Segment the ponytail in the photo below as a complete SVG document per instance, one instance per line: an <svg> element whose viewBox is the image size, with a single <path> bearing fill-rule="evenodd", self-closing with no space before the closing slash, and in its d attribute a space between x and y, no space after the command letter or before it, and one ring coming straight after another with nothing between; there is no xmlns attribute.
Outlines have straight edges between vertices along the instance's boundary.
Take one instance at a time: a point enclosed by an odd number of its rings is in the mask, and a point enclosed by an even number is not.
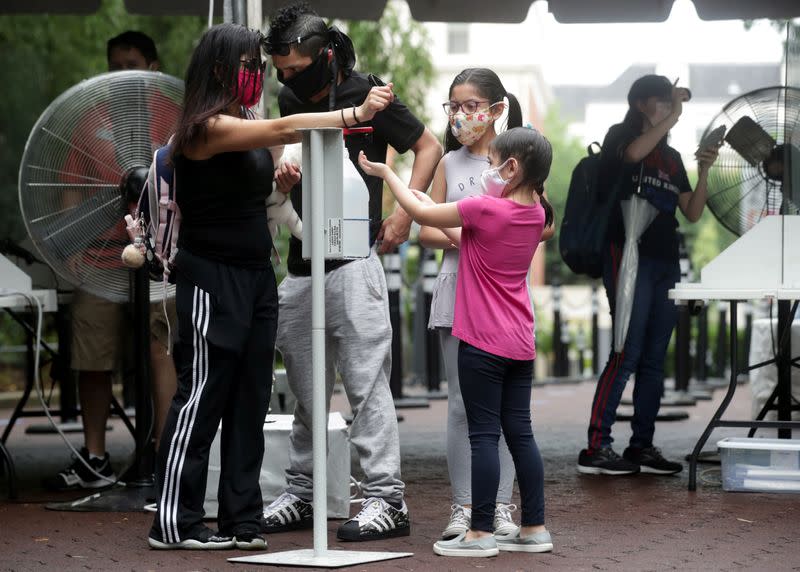
<svg viewBox="0 0 800 572"><path fill-rule="evenodd" d="M554 210L552 206L549 202L544 195L544 186L536 189L536 193L539 195L540 203L544 210L545 214L545 228L551 226L554 221Z"/></svg>
<svg viewBox="0 0 800 572"><path fill-rule="evenodd" d="M508 99L508 114L506 124L506 130L523 126L523 121L521 107L516 96L509 92L505 92Z"/></svg>

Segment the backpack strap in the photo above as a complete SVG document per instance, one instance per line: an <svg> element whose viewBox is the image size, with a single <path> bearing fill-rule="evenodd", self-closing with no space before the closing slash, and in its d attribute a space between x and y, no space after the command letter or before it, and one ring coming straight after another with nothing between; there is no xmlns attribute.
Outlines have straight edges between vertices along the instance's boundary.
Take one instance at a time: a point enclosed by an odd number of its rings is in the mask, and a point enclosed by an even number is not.
<svg viewBox="0 0 800 572"><path fill-rule="evenodd" d="M596 141L591 142L587 147L587 151L588 155L592 156L598 154L602 151L602 147L600 143ZM595 148L596 146L597 150L595 151L594 147Z"/></svg>

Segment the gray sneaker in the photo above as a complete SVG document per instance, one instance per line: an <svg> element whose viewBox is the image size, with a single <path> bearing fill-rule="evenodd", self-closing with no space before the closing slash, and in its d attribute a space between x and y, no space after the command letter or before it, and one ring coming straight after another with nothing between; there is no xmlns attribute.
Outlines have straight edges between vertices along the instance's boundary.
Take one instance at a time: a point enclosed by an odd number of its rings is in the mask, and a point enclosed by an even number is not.
<svg viewBox="0 0 800 572"><path fill-rule="evenodd" d="M471 509L458 504L453 504L451 507L452 513L447 526L442 533L441 540L449 540L467 532L471 523Z"/></svg>
<svg viewBox="0 0 800 572"><path fill-rule="evenodd" d="M466 532L453 539L449 540L441 540L436 542L433 547L434 553L442 556L465 557L491 557L499 554L498 543L494 536L487 536L471 541L465 541Z"/></svg>
<svg viewBox="0 0 800 572"><path fill-rule="evenodd" d="M497 538L497 547L500 551L521 552L529 552L536 553L553 551L553 546L552 539L549 531L543 531L532 535L520 536L519 531L514 537L504 538Z"/></svg>
<svg viewBox="0 0 800 572"><path fill-rule="evenodd" d="M520 528L513 522L512 512L517 511L517 506L514 504L497 503L494 518L494 532L495 536L498 540L501 538L512 537L518 534Z"/></svg>

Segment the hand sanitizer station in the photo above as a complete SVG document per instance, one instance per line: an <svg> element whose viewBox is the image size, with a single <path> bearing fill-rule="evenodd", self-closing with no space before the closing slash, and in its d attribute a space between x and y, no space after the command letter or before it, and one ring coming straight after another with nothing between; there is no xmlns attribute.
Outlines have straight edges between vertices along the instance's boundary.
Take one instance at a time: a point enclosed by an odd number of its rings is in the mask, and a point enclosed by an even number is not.
<svg viewBox="0 0 800 572"><path fill-rule="evenodd" d="M316 229L307 221L312 221L314 207L322 206L324 229L324 259L344 259L365 258L369 256L369 216L368 209L369 195L366 185L351 160L343 141L343 131L339 129L316 129L305 132L302 145L302 164L310 166L312 178L314 167L322 167L321 189L317 189L317 182L305 179L302 189L302 217L303 221L302 256L306 259L312 259L312 234ZM314 138L321 139L321 154L315 154L312 144ZM316 190L322 190L315 199L311 194Z"/></svg>
<svg viewBox="0 0 800 572"><path fill-rule="evenodd" d="M343 130L336 128L303 129L302 157L303 173L302 204L303 234L302 256L311 259L312 297L312 360L313 382L312 409L313 459L313 548L232 558L228 561L243 563L334 568L412 556L413 553L328 550L327 509L327 410L325 383L325 283L324 260L329 259L347 259L364 258L370 255L369 240L368 189L350 159L343 142Z"/></svg>

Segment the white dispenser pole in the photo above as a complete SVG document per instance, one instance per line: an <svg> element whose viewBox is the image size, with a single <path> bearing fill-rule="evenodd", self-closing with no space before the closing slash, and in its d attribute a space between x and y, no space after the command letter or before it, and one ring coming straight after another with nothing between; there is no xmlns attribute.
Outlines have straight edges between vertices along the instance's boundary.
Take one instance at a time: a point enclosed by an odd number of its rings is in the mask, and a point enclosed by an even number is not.
<svg viewBox="0 0 800 572"><path fill-rule="evenodd" d="M310 225L304 224L304 240L311 238L312 325L312 397L313 497L314 524L313 529L313 550L304 549L227 559L232 562L255 564L333 568L412 556L414 553L352 551L348 550L328 550L327 540L327 416L325 368L325 280L324 263L326 256L326 221L341 216L341 205L343 197L342 164L343 143L341 129L322 128L318 129L303 129L303 165L304 171L303 205L304 221L310 221ZM331 197L326 206L326 195Z"/></svg>
<svg viewBox="0 0 800 572"><path fill-rule="evenodd" d="M312 415L313 463L314 556L321 557L327 550L327 409L325 399L325 290L324 281L325 215L323 206L325 198L323 162L313 160L323 156L323 145L322 132L312 130L308 135L310 139L310 170L312 207L311 214L312 255L311 260L312 306L312 368L313 374Z"/></svg>

